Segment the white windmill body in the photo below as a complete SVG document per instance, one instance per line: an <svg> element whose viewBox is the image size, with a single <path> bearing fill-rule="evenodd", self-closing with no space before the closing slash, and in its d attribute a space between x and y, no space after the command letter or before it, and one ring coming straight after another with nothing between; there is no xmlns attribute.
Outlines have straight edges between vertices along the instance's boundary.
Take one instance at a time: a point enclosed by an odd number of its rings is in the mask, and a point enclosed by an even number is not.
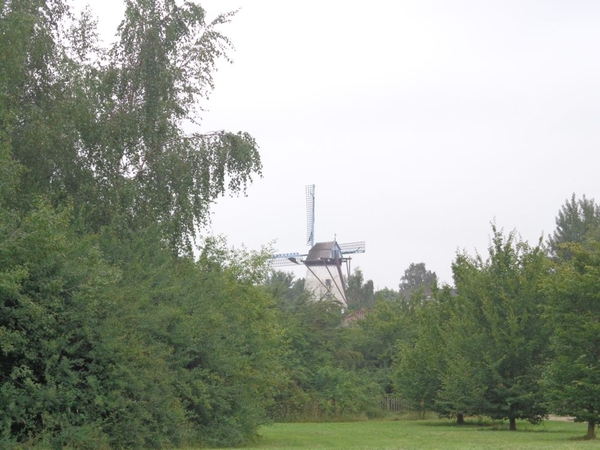
<svg viewBox="0 0 600 450"><path fill-rule="evenodd" d="M345 306L347 306L345 290L346 284L346 280L341 269L343 260L344 259L340 248L336 241L331 242L321 242L314 245L310 250L304 261L307 271L305 282L305 289L313 294L314 299L320 300L332 296Z"/></svg>
<svg viewBox="0 0 600 450"><path fill-rule="evenodd" d="M314 242L314 229L315 185L307 185L306 190L307 220L307 244L310 248L308 254L292 253L275 255L273 259L273 266L304 264L307 269L305 281L305 289L312 294L315 300L335 299L345 307L347 306L346 289L347 278L350 274L350 264L351 258L345 255L356 253L365 253L365 241L343 244L339 244L336 240L325 242Z"/></svg>

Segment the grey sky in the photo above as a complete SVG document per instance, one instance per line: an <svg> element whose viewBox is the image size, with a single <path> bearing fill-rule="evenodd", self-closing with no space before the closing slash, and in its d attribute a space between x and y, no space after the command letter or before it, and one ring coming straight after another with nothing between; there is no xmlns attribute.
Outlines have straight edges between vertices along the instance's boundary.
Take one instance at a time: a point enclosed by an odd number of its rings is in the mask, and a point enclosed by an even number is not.
<svg viewBox="0 0 600 450"><path fill-rule="evenodd" d="M230 244L258 248L273 241L278 252L305 251L304 185L316 183L316 240L367 241L367 252L352 260L377 287L397 288L401 275L411 262L423 262L446 282L452 282L450 266L458 248L485 254L493 220L507 232L515 228L531 244L554 229L554 218L560 206L573 192L600 200L598 178L600 131L600 57L600 1L504 1L390 0L352 1L213 0L199 2L212 14L242 7L232 23L222 30L235 43L234 65L223 63L215 77L216 89L205 106L203 130L223 129L249 131L260 143L265 178L256 180L244 198L224 198L214 207L212 232L227 235ZM92 5L102 22L115 17L119 2L113 0Z"/></svg>

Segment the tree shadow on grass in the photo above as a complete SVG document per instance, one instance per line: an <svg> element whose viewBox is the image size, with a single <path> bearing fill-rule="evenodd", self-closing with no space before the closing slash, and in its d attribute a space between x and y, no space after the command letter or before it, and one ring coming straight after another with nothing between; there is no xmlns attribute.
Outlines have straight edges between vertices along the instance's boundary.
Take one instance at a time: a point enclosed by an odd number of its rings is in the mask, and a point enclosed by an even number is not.
<svg viewBox="0 0 600 450"><path fill-rule="evenodd" d="M548 433L559 434L567 432L565 429L551 429L547 427L545 422L536 425L524 424L524 427L517 427L517 430L510 430L508 422L502 421L496 421L485 419L472 418L465 420L464 424L457 424L456 421L440 419L441 420L426 420L413 422L415 426L438 427L442 428L465 429L473 430L475 427L478 431L524 433Z"/></svg>
<svg viewBox="0 0 600 450"><path fill-rule="evenodd" d="M599 441L599 439L597 437L593 438L589 438L585 435L581 436L577 436L569 438L570 441Z"/></svg>
<svg viewBox="0 0 600 450"><path fill-rule="evenodd" d="M461 428L471 428L477 426L489 427L491 426L498 425L498 422L494 422L489 420L473 418L474 419L465 419L465 422L462 424L458 424L455 420L445 419L432 420L414 421L415 425L422 426L442 427Z"/></svg>

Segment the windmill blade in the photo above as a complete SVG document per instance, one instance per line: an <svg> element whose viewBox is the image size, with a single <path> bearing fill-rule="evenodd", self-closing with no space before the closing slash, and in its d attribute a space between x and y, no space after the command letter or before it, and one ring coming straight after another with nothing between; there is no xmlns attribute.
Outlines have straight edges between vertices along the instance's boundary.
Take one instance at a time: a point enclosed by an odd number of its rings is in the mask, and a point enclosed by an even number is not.
<svg viewBox="0 0 600 450"><path fill-rule="evenodd" d="M287 253L285 254L277 254L272 257L270 262L272 267L279 267L294 266L303 264L302 260L307 254L293 253Z"/></svg>
<svg viewBox="0 0 600 450"><path fill-rule="evenodd" d="M342 254L350 254L365 253L366 247L365 241L360 241L358 242L354 242L338 244L342 252Z"/></svg>
<svg viewBox="0 0 600 450"><path fill-rule="evenodd" d="M306 196L307 218L307 246L312 247L314 244L314 228L315 216L314 212L315 206L315 185L306 185Z"/></svg>

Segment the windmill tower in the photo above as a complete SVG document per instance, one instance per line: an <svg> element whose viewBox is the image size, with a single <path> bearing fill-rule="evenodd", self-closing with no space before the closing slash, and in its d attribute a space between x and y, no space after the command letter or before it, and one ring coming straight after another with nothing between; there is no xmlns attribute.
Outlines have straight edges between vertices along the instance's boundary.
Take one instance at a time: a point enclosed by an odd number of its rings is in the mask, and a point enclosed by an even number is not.
<svg viewBox="0 0 600 450"><path fill-rule="evenodd" d="M347 255L365 252L365 241L340 244L336 240L325 242L315 242L314 224L315 220L315 185L308 185L306 188L307 232L306 245L311 248L307 254L302 254L298 252L274 255L273 260L273 266L279 267L303 264L307 269L305 284L305 289L312 293L316 300L321 300L327 298L336 298L343 306L347 306L346 289L346 280L350 273L350 266L351 258Z"/></svg>

